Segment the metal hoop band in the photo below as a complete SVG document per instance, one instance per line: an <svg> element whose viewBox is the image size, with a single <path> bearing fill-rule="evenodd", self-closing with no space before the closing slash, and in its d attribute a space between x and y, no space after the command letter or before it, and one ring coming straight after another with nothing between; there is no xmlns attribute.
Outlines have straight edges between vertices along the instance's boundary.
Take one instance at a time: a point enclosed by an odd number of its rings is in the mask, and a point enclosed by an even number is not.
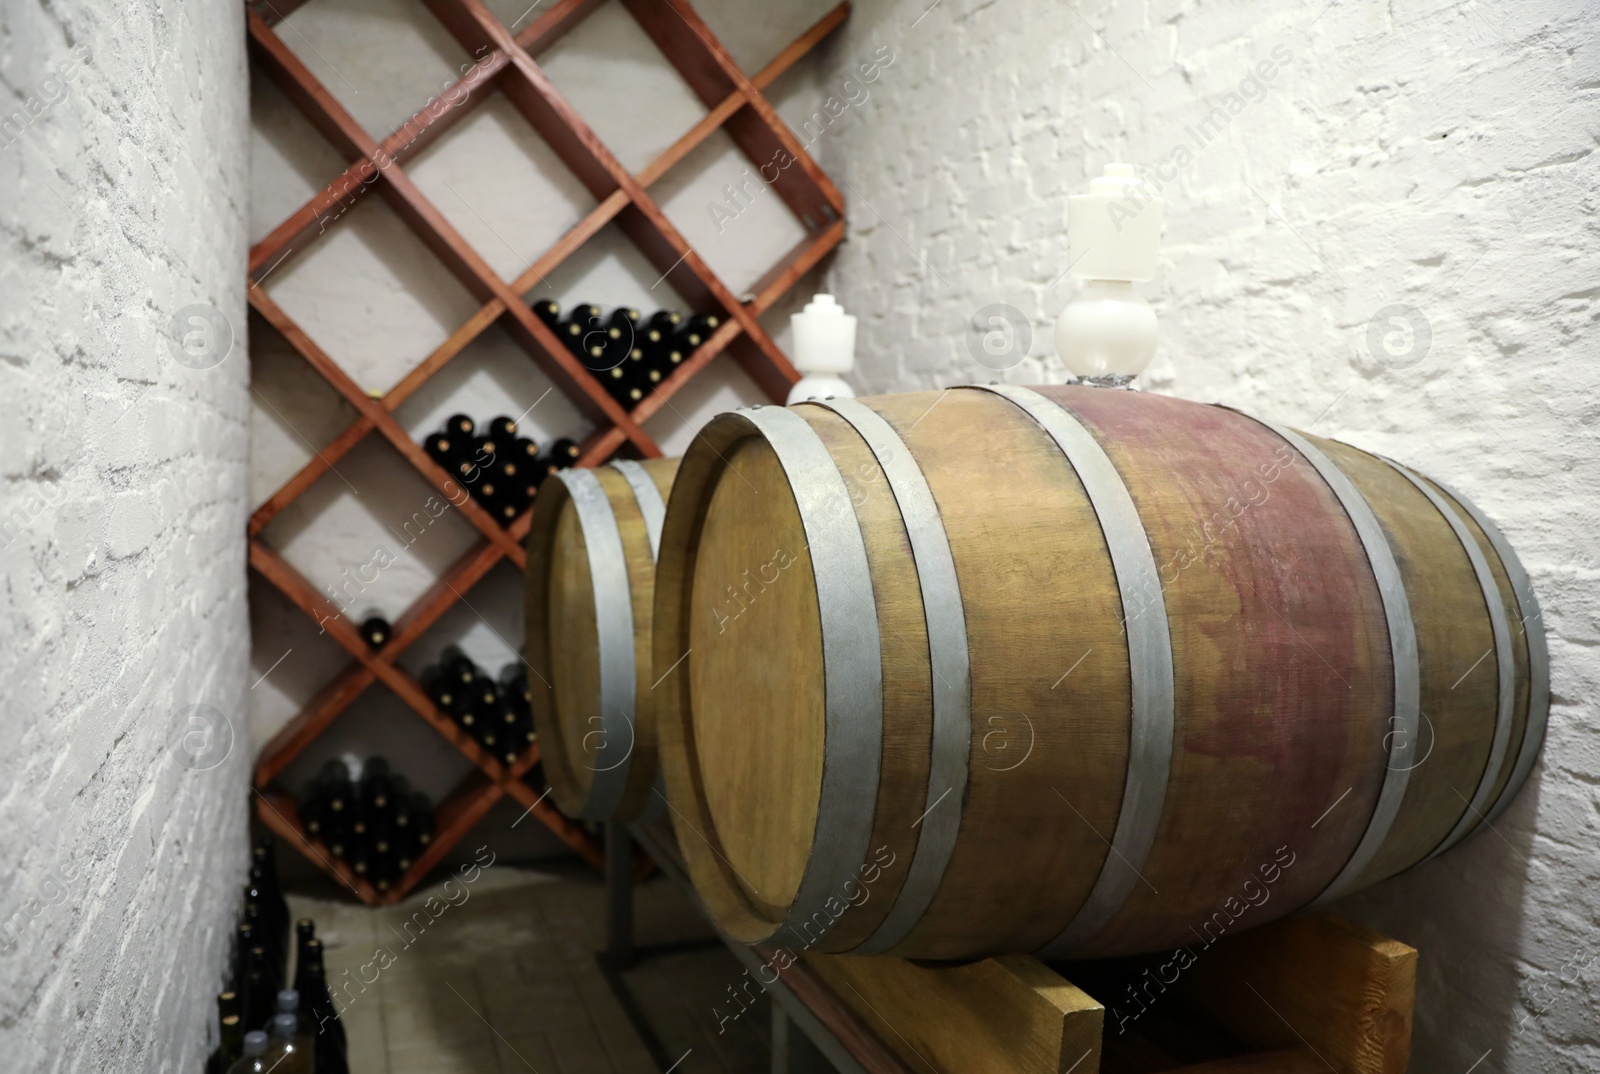
<svg viewBox="0 0 1600 1074"><path fill-rule="evenodd" d="M874 933L851 952L859 955L880 954L900 944L922 918L937 893L954 850L959 833L971 745L970 668L965 615L953 556L939 511L924 474L893 427L874 410L853 400L833 399L814 403L831 411L851 425L871 449L898 505L916 568L927 631L932 683L932 733L927 795L911 865L893 907Z"/></svg>
<svg viewBox="0 0 1600 1074"><path fill-rule="evenodd" d="M636 667L631 593L619 526L606 492L592 469L562 469L557 476L567 489L581 529L588 556L598 639L600 694L599 724L602 742L596 754L591 788L582 812L584 819L608 819L615 813L626 790L635 734Z"/></svg>
<svg viewBox="0 0 1600 1074"><path fill-rule="evenodd" d="M1542 621L1542 613L1528 575L1501 530L1470 501L1443 482L1433 481L1473 519L1488 539L1501 561L1519 605L1520 625L1525 635L1528 653L1530 685L1527 719L1517 758L1509 780L1475 832L1488 826L1508 808L1526 781L1539 755L1548 724L1550 696L1550 670L1548 649Z"/></svg>
<svg viewBox="0 0 1600 1074"><path fill-rule="evenodd" d="M630 460L616 460L608 464L625 478L633 493L645 525L653 561L659 558L659 547L665 508L659 489L642 465Z"/></svg>
<svg viewBox="0 0 1600 1074"><path fill-rule="evenodd" d="M797 927L827 913L824 906L868 861L879 779L883 730L881 640L865 544L843 476L819 436L800 415L786 408L762 406L738 412L762 434L784 471L797 506L811 558L820 614L825 684L825 741L822 782L812 849L793 902L782 926L811 942Z"/></svg>
<svg viewBox="0 0 1600 1074"><path fill-rule="evenodd" d="M1007 399L1028 414L1053 440L1077 474L1099 519L1121 595L1129 650L1132 702L1128 768L1120 809L1109 852L1089 896L1065 929L1039 951L1041 957L1058 957L1084 945L1123 907L1147 860L1164 808L1173 746L1175 694L1173 658L1167 613L1158 569L1145 528L1125 482L1098 441L1068 409L1029 389L1004 384L979 387Z"/></svg>

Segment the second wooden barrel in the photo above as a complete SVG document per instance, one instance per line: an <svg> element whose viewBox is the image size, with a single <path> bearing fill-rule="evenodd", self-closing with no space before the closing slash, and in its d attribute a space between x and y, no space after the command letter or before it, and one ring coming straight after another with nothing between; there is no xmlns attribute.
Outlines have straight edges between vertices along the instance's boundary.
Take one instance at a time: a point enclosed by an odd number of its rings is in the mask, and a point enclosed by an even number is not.
<svg viewBox="0 0 1600 1074"><path fill-rule="evenodd" d="M1208 941L1375 883L1447 849L1495 817L1521 787L1540 749L1548 704L1548 665L1538 610L1526 576L1496 528L1462 497L1394 462L1216 407L1112 388L995 386L735 411L708 424L681 463L661 540L654 641L663 765L680 841L698 891L722 928L744 942L940 959L1035 951L1051 957L1115 956Z"/></svg>
<svg viewBox="0 0 1600 1074"><path fill-rule="evenodd" d="M652 612L656 555L665 507L679 460L660 459L641 462L619 461L597 469L566 469L552 476L540 489L527 540L526 635L532 705L546 776L557 805L570 816L593 820L630 820L664 806L659 795L656 732L650 685Z"/></svg>

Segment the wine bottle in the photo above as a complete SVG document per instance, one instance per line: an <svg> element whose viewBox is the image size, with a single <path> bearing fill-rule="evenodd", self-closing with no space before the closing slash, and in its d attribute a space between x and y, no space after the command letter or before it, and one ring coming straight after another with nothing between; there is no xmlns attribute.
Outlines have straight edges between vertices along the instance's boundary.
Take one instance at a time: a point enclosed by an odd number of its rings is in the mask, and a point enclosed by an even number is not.
<svg viewBox="0 0 1600 1074"><path fill-rule="evenodd" d="M721 323L721 319L717 314L706 313L692 315L686 322L689 329L699 335L703 340L709 338Z"/></svg>
<svg viewBox="0 0 1600 1074"><path fill-rule="evenodd" d="M246 920L241 920L235 929L233 960L229 977L231 990L242 995L248 967L248 952L255 942L253 926Z"/></svg>
<svg viewBox="0 0 1600 1074"><path fill-rule="evenodd" d="M505 415L494 417L489 424L489 431L488 435L504 446L513 444L517 437L518 429L516 421Z"/></svg>
<svg viewBox="0 0 1600 1074"><path fill-rule="evenodd" d="M445 434L464 442L472 437L476 430L476 425L472 418L464 414L456 414L446 419L444 426Z"/></svg>
<svg viewBox="0 0 1600 1074"><path fill-rule="evenodd" d="M525 437L518 437L512 442L512 446L509 452L509 457L514 459L525 467L531 469L537 461L539 454L539 445L532 439Z"/></svg>
<svg viewBox="0 0 1600 1074"><path fill-rule="evenodd" d="M489 469L495 465L501 443L510 446L511 440L502 441L493 434L474 437L470 443L469 448L472 462L480 469Z"/></svg>
<svg viewBox="0 0 1600 1074"><path fill-rule="evenodd" d="M630 337L637 331L640 319L640 312L637 308L615 307L607 318L605 323L608 328L615 328L621 331L625 336Z"/></svg>
<svg viewBox="0 0 1600 1074"><path fill-rule="evenodd" d="M241 1006L241 1021L247 1027L264 1025L271 1012L275 990L267 972L267 955L265 949L258 942L248 949L247 968L239 993Z"/></svg>
<svg viewBox="0 0 1600 1074"><path fill-rule="evenodd" d="M540 300L531 303L531 308L535 315L548 327L555 331L560 323L560 305L552 300Z"/></svg>
<svg viewBox="0 0 1600 1074"><path fill-rule="evenodd" d="M448 714L453 714L458 704L458 695L455 687L458 680L451 676L438 663L425 668L421 677L421 683L425 691L437 707Z"/></svg>
<svg viewBox="0 0 1600 1074"><path fill-rule="evenodd" d="M453 473L457 472L457 465L461 460L461 445L465 442L448 432L439 432L431 435L424 440L424 448L429 458L448 472Z"/></svg>
<svg viewBox="0 0 1600 1074"><path fill-rule="evenodd" d="M382 615L369 612L361 624L361 633L368 646L375 650L380 649L387 644L392 636L391 624Z"/></svg>
<svg viewBox="0 0 1600 1074"><path fill-rule="evenodd" d="M271 1021L268 1050L265 1057L275 1074L314 1074L313 1055L301 1050L296 1039L299 1024L294 1014L276 1014Z"/></svg>
<svg viewBox="0 0 1600 1074"><path fill-rule="evenodd" d="M659 333L661 337L667 337L677 330L683 319L678 312L665 309L661 309L652 314L645 324L645 328Z"/></svg>
<svg viewBox="0 0 1600 1074"><path fill-rule="evenodd" d="M286 900L280 891L272 884L263 867L258 864L252 866L249 872L250 883L247 889L247 902L252 899L256 902L265 921L268 953L272 958L272 977L281 985L285 975L288 949L289 912Z"/></svg>
<svg viewBox="0 0 1600 1074"><path fill-rule="evenodd" d="M635 348L626 364L628 383L643 395L649 395L662 380L665 374L655 362L650 361L642 348Z"/></svg>
<svg viewBox="0 0 1600 1074"><path fill-rule="evenodd" d="M673 331L657 333L653 330L647 333L641 349L644 351L644 360L649 367L659 371L663 379L671 374L683 361L687 353L677 342L677 333Z"/></svg>
<svg viewBox="0 0 1600 1074"><path fill-rule="evenodd" d="M277 1012L275 1016L275 1022L287 1017L293 1020L293 1034L291 1038L295 1046L305 1056L303 1069L309 1074L313 1074L315 1062L315 1042L309 1022L299 1017L300 997L296 989L282 989L277 994Z"/></svg>
<svg viewBox="0 0 1600 1074"><path fill-rule="evenodd" d="M252 863L251 880L256 883L264 902L264 907L271 918L271 924L278 947L276 954L278 961L278 978L282 979L288 946L288 935L291 919L287 901L277 876L275 846L274 838L269 834L261 837L252 851Z"/></svg>
<svg viewBox="0 0 1600 1074"><path fill-rule="evenodd" d="M243 1028L240 1021L239 998L234 991L225 991L217 995L219 1043L208 1058L206 1066L207 1074L225 1074L243 1053Z"/></svg>
<svg viewBox="0 0 1600 1074"><path fill-rule="evenodd" d="M574 465L581 454L581 450L578 444L569 438L562 437L557 440L550 446L549 459L558 468L564 468Z"/></svg>
<svg viewBox="0 0 1600 1074"><path fill-rule="evenodd" d="M458 645L450 645L440 655L440 664L455 681L458 689L469 687L474 684L479 676L480 670Z"/></svg>
<svg viewBox="0 0 1600 1074"><path fill-rule="evenodd" d="M598 375L602 385L610 396L626 409L630 409L642 399L642 392L630 381L625 363L615 365Z"/></svg>
<svg viewBox="0 0 1600 1074"><path fill-rule="evenodd" d="M411 800L410 817L415 830L415 838L419 847L426 847L431 843L434 831L435 819L433 804L427 795L419 791L413 793Z"/></svg>
<svg viewBox="0 0 1600 1074"><path fill-rule="evenodd" d="M269 919L253 889L247 888L247 896L243 906L242 916L245 922L252 926L253 948L258 947L264 952L262 968L266 979L274 990L282 985L281 965L278 960L279 941L274 924Z"/></svg>
<svg viewBox="0 0 1600 1074"><path fill-rule="evenodd" d="M314 920L309 918L301 918L295 924L296 940L295 971L292 981L292 986L301 996L303 1008L307 989L310 958L310 942L316 938Z"/></svg>
<svg viewBox="0 0 1600 1074"><path fill-rule="evenodd" d="M347 1043L345 1031L327 984L321 940L313 939L308 942L309 958L306 987L301 990L302 1013L306 1015L318 1043L315 1052L319 1074L343 1074Z"/></svg>
<svg viewBox="0 0 1600 1074"><path fill-rule="evenodd" d="M363 767L360 788L360 798L364 814L370 814L386 810L392 800L392 785L390 767L388 763L383 757L375 755L368 758Z"/></svg>
<svg viewBox="0 0 1600 1074"><path fill-rule="evenodd" d="M520 515L525 508L518 485L513 484L502 484L490 512L503 527L509 527Z"/></svg>
<svg viewBox="0 0 1600 1074"><path fill-rule="evenodd" d="M601 345L605 327L600 323L601 307L589 304L580 304L573 307L558 326L557 335L572 353L582 361L586 361L590 356L591 348Z"/></svg>
<svg viewBox="0 0 1600 1074"><path fill-rule="evenodd" d="M681 352L684 357L691 355L705 342L706 336L691 322L687 322L671 336L673 348Z"/></svg>
<svg viewBox="0 0 1600 1074"><path fill-rule="evenodd" d="M268 1034L260 1030L252 1030L244 1034L241 1057L229 1068L228 1074L263 1074L271 1068L266 1060L269 1044Z"/></svg>

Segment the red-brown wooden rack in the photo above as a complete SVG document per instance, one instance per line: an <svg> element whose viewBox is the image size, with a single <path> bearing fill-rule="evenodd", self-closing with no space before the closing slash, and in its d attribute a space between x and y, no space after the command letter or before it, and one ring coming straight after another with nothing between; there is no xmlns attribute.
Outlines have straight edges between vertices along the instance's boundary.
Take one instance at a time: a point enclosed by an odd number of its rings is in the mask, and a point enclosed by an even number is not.
<svg viewBox="0 0 1600 1074"><path fill-rule="evenodd" d="M372 905L402 899L503 796L510 796L597 868L602 854L584 829L563 816L523 779L539 759L537 743L509 767L486 753L429 699L419 682L397 664L398 656L503 558L523 570L528 513L503 528L430 459L393 416L398 407L492 324L499 323L595 427L583 443L578 465L598 466L620 450L648 458L661 452L641 425L725 349L772 399L781 401L798 375L759 323L759 317L843 239L843 198L767 102L762 91L849 17L848 0L832 10L752 77L742 72L686 0L619 0L709 110L705 116L637 174L628 172L553 85L534 59L605 0L559 0L514 36L479 0L423 0L427 8L478 63L472 72L380 142L369 135L287 46L273 28L300 4L289 0L247 2L249 47L257 65L351 164L249 251L249 306L355 410L357 417L255 511L248 523L249 565L346 648L352 660L264 747L256 766L257 811L262 821ZM389 643L374 652L317 588L259 537L266 526L374 430L451 502L482 538L398 618ZM257 283L286 259L314 243L332 216L371 186L478 301L482 307L381 398L370 397ZM474 771L440 803L434 840L399 881L382 894L306 835L289 796L273 789L274 779L364 691L380 681L475 765ZM409 179L403 165L494 93L503 93L593 196L597 205L512 281L502 279ZM724 314L723 324L645 399L626 411L576 361L521 297L590 238L614 221L692 310ZM717 130L723 130L754 164L765 164L784 152L794 159L771 186L804 226L805 237L756 282L741 302L679 234L647 189Z"/></svg>

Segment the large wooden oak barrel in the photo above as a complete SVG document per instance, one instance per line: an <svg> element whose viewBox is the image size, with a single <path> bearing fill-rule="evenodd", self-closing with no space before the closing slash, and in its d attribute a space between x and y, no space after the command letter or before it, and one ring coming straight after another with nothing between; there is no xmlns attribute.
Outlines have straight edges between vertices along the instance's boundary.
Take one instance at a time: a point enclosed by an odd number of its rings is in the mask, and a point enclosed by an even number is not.
<svg viewBox="0 0 1600 1074"><path fill-rule="evenodd" d="M1548 658L1529 580L1496 528L1459 495L1388 460L1214 406L1110 388L996 386L733 411L708 424L681 463L663 531L655 608L655 659L663 767L679 839L698 891L722 929L745 942L939 959L1035 951L1050 957L1110 957L1213 940L1372 884L1445 850L1493 819L1521 787L1538 753L1548 709Z"/></svg>
<svg viewBox="0 0 1600 1074"><path fill-rule="evenodd" d="M560 470L540 489L527 538L526 636L533 712L546 776L557 805L570 816L594 820L631 820L660 810L656 731L651 689L651 641L656 549L678 459L658 459L644 462L618 461L602 468Z"/></svg>

